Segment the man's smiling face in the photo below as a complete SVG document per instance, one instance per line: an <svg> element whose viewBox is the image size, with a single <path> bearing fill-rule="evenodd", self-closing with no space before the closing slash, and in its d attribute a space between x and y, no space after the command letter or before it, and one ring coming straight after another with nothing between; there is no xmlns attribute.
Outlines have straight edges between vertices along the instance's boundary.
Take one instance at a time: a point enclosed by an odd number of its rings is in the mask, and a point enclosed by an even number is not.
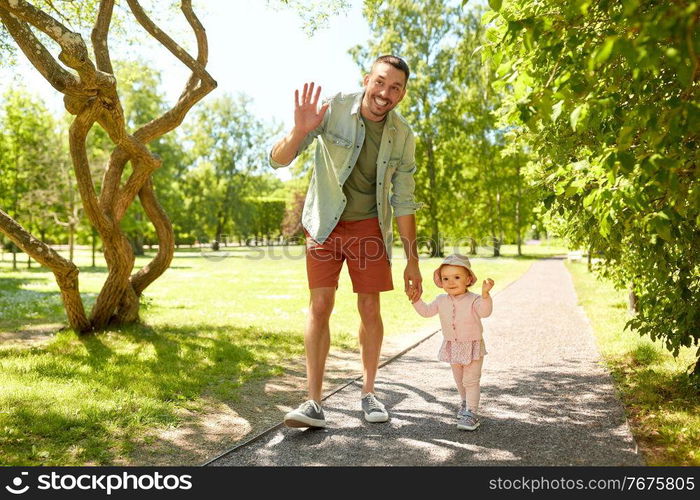
<svg viewBox="0 0 700 500"><path fill-rule="evenodd" d="M384 119L387 113L395 107L403 98L406 92L406 76L404 72L385 62L375 63L370 73L364 77L365 94L362 103L361 110L362 116L371 121L380 121Z"/></svg>

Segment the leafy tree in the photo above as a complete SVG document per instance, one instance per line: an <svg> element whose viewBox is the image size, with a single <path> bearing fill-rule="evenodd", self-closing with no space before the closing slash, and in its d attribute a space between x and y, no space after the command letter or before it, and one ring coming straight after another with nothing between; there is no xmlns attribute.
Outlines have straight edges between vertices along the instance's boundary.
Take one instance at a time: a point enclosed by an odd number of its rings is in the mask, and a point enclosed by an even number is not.
<svg viewBox="0 0 700 500"><path fill-rule="evenodd" d="M193 122L187 125L188 136L192 142L193 167L200 170L196 182L202 193L206 193L208 200L196 208L205 219L201 228L207 228L216 240L220 241L223 235L233 229L232 222L240 224L246 219L241 212L249 196L260 193L259 185L255 183L266 162L267 142L276 133L254 116L250 109L250 99L243 95L234 96L226 95L207 103L194 117ZM205 207L206 216L201 214Z"/></svg>
<svg viewBox="0 0 700 500"><path fill-rule="evenodd" d="M495 256L500 255L500 245L506 241L518 243L519 254L524 231L533 219L534 194L524 180L523 167L528 160L522 150L506 142L508 129L500 126L495 111L500 107L502 95L491 87L496 78L494 65L487 61L480 61L476 55L484 42L485 30L479 20L481 8L474 8L464 19L456 33L459 41L455 49L455 65L452 77L446 84L447 95L438 112L441 116L439 132L441 143L440 155L445 163L446 182L453 187L450 191L451 198L443 201L443 228L475 251L477 245L492 247Z"/></svg>
<svg viewBox="0 0 700 500"><path fill-rule="evenodd" d="M36 187L28 193L25 213L41 214L41 217L33 217L33 224L28 224L29 228L38 232L41 240L63 241L67 230L67 241L69 248L69 260L73 261L76 237L83 213L79 196L75 189L76 183L65 138L67 130L60 121L47 114L45 118L47 123L52 123L50 134L43 136L41 154L45 159L36 172Z"/></svg>
<svg viewBox="0 0 700 500"><path fill-rule="evenodd" d="M391 53L403 56L413 68L407 94L399 109L411 124L417 137L416 154L416 196L427 205L419 220L419 229L431 255L442 255L446 236L456 244L469 244L475 252L477 244L493 246L495 256L503 240L521 241L524 228L530 223L532 196L527 188L523 189L521 169L523 156L513 151L504 152L503 130L499 130L494 110L499 107L501 96L490 87L495 78L495 71L492 65L482 63L474 54L483 43L485 29L479 22L480 8L468 9L460 2L445 0L432 0L425 2L407 0L367 1L364 12L376 37L364 48L356 47L353 51L356 60L366 68L380 53Z"/></svg>
<svg viewBox="0 0 700 500"><path fill-rule="evenodd" d="M268 243L272 240L272 235L280 235L285 214L285 199L257 197L245 200L244 208L237 215L236 227L242 237L247 239L248 236L254 235L257 241L262 241L264 235Z"/></svg>
<svg viewBox="0 0 700 500"><path fill-rule="evenodd" d="M282 222L281 231L282 235L287 243L292 243L303 237L302 214L308 188L313 172L313 152L312 148L306 148L294 161L291 165L290 170L292 178L285 182L283 187L280 193L273 193L272 196L280 196L285 198L285 215Z"/></svg>
<svg viewBox="0 0 700 500"><path fill-rule="evenodd" d="M443 218L441 198L441 193L450 193L450 187L436 154L440 137L437 133L438 122L445 117L438 112L439 105L446 100L446 82L450 81L454 57L454 44L444 43L454 37L455 30L462 20L462 7L443 0L414 1L410 0L391 0L383 2L371 0L365 3L364 14L375 37L364 47L355 47L352 52L359 65L367 69L378 55L389 53L400 55L408 61L412 69L412 75L408 85L408 93L398 108L411 124L416 137L416 161L419 167L416 174L416 196L426 203L425 217L428 227L430 251L433 256L442 255L440 232L440 222Z"/></svg>
<svg viewBox="0 0 700 500"><path fill-rule="evenodd" d="M563 232L573 244L604 255L599 270L621 287L633 290L639 310L627 325L643 335L661 339L675 355L682 346L698 345L700 332L700 187L698 183L698 131L700 127L700 106L698 102L700 37L698 31L699 4L689 1L662 2L653 0L597 1L510 0L489 2L499 11L487 14L483 22L492 26L483 59L498 64L499 88L505 95L502 111L503 122L519 127L517 140L534 158L532 177L543 191L545 207L563 221ZM700 377L700 361L694 367L694 375Z"/></svg>
<svg viewBox="0 0 700 500"><path fill-rule="evenodd" d="M293 190L290 194L290 199L287 201L285 215L282 222L282 235L288 240L302 236L303 232L301 220L305 201L305 193L299 190Z"/></svg>
<svg viewBox="0 0 700 500"><path fill-rule="evenodd" d="M4 130L0 150L0 203L8 209L8 213L33 229L39 229L44 236L48 228L31 215L32 202L38 203L37 209L46 208L46 200L37 194L47 188L51 182L45 171L53 167L52 153L56 154L55 124L52 116L39 100L34 97L21 87L12 87L3 97L3 107L0 116L0 129ZM13 269L17 267L16 248L13 244Z"/></svg>

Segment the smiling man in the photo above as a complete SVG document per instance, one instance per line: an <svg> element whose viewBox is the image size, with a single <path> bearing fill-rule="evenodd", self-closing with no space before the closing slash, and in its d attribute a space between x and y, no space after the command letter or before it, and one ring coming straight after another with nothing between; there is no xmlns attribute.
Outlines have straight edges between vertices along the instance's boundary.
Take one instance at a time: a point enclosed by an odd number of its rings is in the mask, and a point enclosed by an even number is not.
<svg viewBox="0 0 700 500"><path fill-rule="evenodd" d="M404 290L413 302L422 295L422 280L418 263L415 214L418 204L414 201L415 141L409 125L394 109L405 96L410 70L405 61L396 56L386 55L376 59L369 74L365 76L363 91L352 94L338 94L318 105L321 87L306 83L301 93L295 91L294 127L291 132L272 147L269 164L275 168L286 166L317 138L314 169L302 215L302 223L307 240L306 262L310 299L305 335L308 400L285 416L284 423L291 427L326 427L326 420L321 406L322 384L330 342L329 319L334 306L336 289L343 262L347 263L361 321L359 333L363 366L363 385L360 405L367 422L386 422L389 417L385 407L373 393L383 337L383 325L380 309L380 292L393 290L391 268L392 216L396 217L397 225L407 258L404 274Z"/></svg>

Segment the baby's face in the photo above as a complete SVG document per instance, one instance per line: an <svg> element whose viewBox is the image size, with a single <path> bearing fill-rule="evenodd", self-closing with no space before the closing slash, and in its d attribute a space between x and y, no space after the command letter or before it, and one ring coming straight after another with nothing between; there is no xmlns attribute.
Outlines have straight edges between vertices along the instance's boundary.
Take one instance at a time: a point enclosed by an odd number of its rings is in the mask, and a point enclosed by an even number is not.
<svg viewBox="0 0 700 500"><path fill-rule="evenodd" d="M441 268L440 272L443 288L450 296L458 295L466 293L470 278L466 269L461 266L446 265Z"/></svg>

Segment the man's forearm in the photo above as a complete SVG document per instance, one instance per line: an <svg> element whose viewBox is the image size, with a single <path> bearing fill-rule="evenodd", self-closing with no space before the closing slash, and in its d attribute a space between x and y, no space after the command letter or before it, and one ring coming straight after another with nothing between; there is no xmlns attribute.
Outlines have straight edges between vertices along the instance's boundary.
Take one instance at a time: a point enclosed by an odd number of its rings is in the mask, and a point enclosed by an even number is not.
<svg viewBox="0 0 700 500"><path fill-rule="evenodd" d="M275 144L272 149L271 154L271 158L276 162L285 165L289 165L294 160L301 145L306 136L306 134L298 132L294 127L290 133Z"/></svg>
<svg viewBox="0 0 700 500"><path fill-rule="evenodd" d="M418 253L416 237L416 225L415 214L410 215L404 215L396 218L398 228L401 240L409 263L413 262L418 263Z"/></svg>

